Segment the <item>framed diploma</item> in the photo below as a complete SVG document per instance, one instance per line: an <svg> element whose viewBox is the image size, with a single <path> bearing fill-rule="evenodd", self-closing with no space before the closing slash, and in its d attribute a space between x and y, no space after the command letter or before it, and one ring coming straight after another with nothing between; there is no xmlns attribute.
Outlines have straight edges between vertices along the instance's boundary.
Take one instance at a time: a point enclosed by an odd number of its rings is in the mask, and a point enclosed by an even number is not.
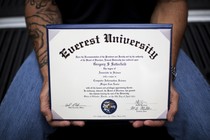
<svg viewBox="0 0 210 140"><path fill-rule="evenodd" d="M49 69L49 76L50 98L51 109L53 114L53 119L58 120L134 120L157 119L166 119L169 107L170 83L171 44L172 24L74 24L72 25L48 25L47 30Z"/></svg>

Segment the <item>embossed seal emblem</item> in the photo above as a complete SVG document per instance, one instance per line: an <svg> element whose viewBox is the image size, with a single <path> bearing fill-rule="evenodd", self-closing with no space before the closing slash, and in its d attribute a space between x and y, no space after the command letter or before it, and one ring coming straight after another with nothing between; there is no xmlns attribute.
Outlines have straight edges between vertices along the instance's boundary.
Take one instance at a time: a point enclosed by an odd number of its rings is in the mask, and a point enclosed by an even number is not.
<svg viewBox="0 0 210 140"><path fill-rule="evenodd" d="M117 105L115 101L111 99L107 99L103 101L101 105L101 108L103 112L107 114L111 114L115 112L117 108Z"/></svg>

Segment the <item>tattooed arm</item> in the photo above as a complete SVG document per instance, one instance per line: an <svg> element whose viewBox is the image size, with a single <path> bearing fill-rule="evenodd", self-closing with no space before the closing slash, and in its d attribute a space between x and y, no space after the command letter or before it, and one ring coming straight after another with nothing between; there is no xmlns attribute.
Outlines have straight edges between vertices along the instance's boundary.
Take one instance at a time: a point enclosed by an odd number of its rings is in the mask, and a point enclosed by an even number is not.
<svg viewBox="0 0 210 140"><path fill-rule="evenodd" d="M81 121L71 121L73 122L67 121L52 121L52 116L49 104L49 95L48 74L48 67L47 62L48 64L47 52L46 31L46 25L49 24L55 24L62 23L60 12L58 8L53 0L26 0L25 3L25 16L27 27L29 34L32 39L34 49L36 53L37 59L39 63L40 69L43 79L43 85L42 90L40 94L40 105L41 111L50 125L53 126L68 126L72 124L73 125L83 126L85 122Z"/></svg>
<svg viewBox="0 0 210 140"><path fill-rule="evenodd" d="M50 24L62 23L61 22L61 17L58 9L54 2L50 0L26 0L25 5L25 14L27 26L28 30L33 42L33 46L36 53L39 64L43 77L46 78L48 77L47 68L47 49L46 36L46 32L45 25Z"/></svg>

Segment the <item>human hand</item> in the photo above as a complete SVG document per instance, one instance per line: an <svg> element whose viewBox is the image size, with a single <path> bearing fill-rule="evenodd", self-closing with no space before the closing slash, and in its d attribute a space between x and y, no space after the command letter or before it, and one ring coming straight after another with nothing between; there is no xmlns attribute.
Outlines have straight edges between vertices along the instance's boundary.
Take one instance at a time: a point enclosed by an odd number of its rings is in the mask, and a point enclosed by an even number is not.
<svg viewBox="0 0 210 140"><path fill-rule="evenodd" d="M170 106L169 111L167 115L167 120L170 122L172 122L176 113L177 113L178 109L178 105L179 95L175 88L173 84L173 82L171 82L170 91L171 89L170 100ZM155 121L157 120L146 120L144 121L135 121L131 122L134 128L136 128L144 126L159 127L164 125L165 123L165 121L161 120Z"/></svg>
<svg viewBox="0 0 210 140"><path fill-rule="evenodd" d="M41 91L40 98L40 108L42 113L45 117L48 123L53 127L64 127L72 125L76 126L80 126L81 127L85 125L84 121L56 121L52 120L52 114L50 109L49 100L49 89L48 80L44 80L43 86Z"/></svg>

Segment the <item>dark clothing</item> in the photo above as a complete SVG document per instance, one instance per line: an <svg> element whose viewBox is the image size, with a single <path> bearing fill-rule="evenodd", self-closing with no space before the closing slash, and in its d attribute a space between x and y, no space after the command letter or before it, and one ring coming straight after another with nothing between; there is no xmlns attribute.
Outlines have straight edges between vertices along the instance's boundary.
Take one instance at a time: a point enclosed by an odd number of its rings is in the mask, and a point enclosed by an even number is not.
<svg viewBox="0 0 210 140"><path fill-rule="evenodd" d="M61 12L62 17L63 19L63 23L146 23L150 22L150 18L156 4L156 0L55 0Z"/></svg>

